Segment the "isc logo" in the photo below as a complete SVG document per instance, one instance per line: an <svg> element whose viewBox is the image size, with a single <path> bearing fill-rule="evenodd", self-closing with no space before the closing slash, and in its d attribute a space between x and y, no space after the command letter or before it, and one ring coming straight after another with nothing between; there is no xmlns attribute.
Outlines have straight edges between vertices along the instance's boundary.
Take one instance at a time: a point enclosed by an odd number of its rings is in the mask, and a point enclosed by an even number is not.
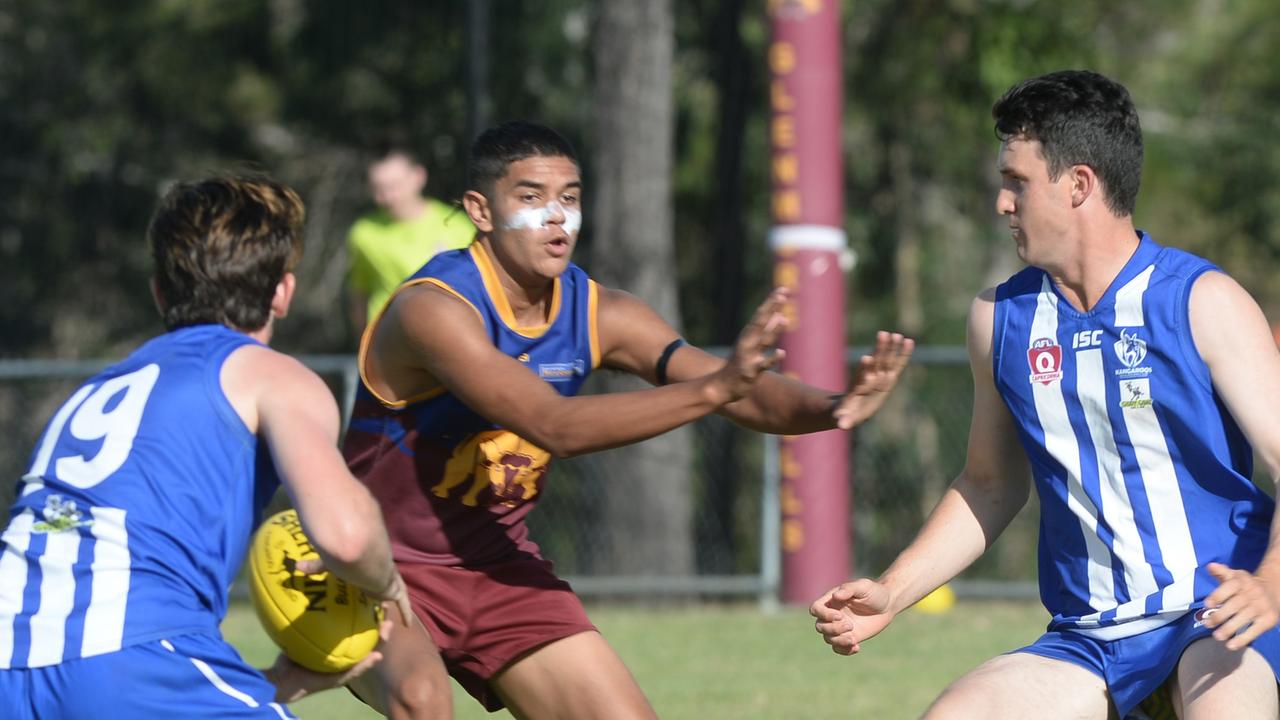
<svg viewBox="0 0 1280 720"><path fill-rule="evenodd" d="M1073 349L1088 348L1086 347L1097 346L1101 345L1100 337L1104 330L1085 330L1077 332L1073 335Z"/></svg>

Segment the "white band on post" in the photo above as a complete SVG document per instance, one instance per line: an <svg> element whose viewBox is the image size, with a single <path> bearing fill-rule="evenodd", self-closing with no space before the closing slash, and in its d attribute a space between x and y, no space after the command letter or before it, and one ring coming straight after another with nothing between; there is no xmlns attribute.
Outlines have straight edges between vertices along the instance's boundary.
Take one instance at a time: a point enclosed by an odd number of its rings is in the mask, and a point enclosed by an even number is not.
<svg viewBox="0 0 1280 720"><path fill-rule="evenodd" d="M770 248L775 251L786 248L793 249L807 249L840 252L847 247L846 234L841 228L817 225L778 225L769 229L768 240Z"/></svg>
<svg viewBox="0 0 1280 720"><path fill-rule="evenodd" d="M768 243L771 250L775 252L786 250L816 250L836 253L842 270L849 273L856 264L857 255L847 244L847 234L840 228L820 225L799 224L795 225L780 225L772 227L768 234Z"/></svg>

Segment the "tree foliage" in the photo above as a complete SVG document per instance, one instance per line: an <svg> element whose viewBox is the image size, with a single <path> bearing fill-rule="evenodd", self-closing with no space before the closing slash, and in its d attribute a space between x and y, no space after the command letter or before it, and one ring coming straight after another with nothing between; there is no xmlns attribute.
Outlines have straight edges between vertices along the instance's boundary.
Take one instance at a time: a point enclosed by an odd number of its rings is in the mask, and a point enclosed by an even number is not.
<svg viewBox="0 0 1280 720"><path fill-rule="evenodd" d="M348 351L353 341L339 311L345 226L365 205L361 151L390 132L407 135L419 148L432 171L431 192L455 199L463 188L468 138L465 5L451 2L361 4L324 0L142 0L114 3L0 1L0 274L5 356L115 356L157 328L144 281L150 267L141 235L157 194L176 178L248 168L267 170L304 190L311 218L299 309L280 337L289 350ZM1139 105L1147 131L1148 161L1138 220L1161 240L1207 254L1246 282L1270 312L1280 307L1280 289L1266 270L1280 251L1280 153L1273 144L1280 79L1270 60L1280 9L1263 0L1224 4L1200 0L1173 0L1154 13L1149 6L1089 0L1068 4L1031 0L861 0L841 4L845 31L847 230L859 258L850 296L851 341L880 326L906 327L926 342L958 343L969 296L1012 269L1012 255L992 208L994 149L987 109L1002 90L1021 77L1061 67L1093 67L1125 81ZM674 168L676 263L685 325L691 340L724 343L768 282L766 17L763 3L698 1L675 7ZM487 42L492 117L537 119L562 129L587 157L611 138L595 137L592 45L599 8L587 0L553 0L543 3L495 3Z"/></svg>
<svg viewBox="0 0 1280 720"><path fill-rule="evenodd" d="M430 167L430 193L450 201L462 193L470 137L467 58L472 48L485 55L491 119L529 118L560 129L580 150L588 212L576 261L614 282L655 274L653 268L591 266L614 249L592 215L597 189L625 204L631 166L599 170L598 159L633 157L635 143L670 143L634 165L668 168L672 208L659 227L628 227L628 247L642 245L645 231L669 235L631 258L666 257L655 299L696 344L728 344L771 281L769 186L768 2L689 0L671 3L670 132L625 131L625 122L602 123L623 74L603 61L601 0L491 1L489 34L475 48L467 32L467 3L438 0L354 4L335 0L127 0L120 2L0 0L0 357L115 358L160 329L146 285L150 264L143 236L151 208L170 182L216 172L265 171L299 188L308 206L307 248L292 316L279 326L276 346L291 352L351 352L356 345L342 310L346 228L369 205L363 176L366 149L389 135L406 137ZM1096 68L1128 86L1143 119L1147 153L1136 222L1162 242L1205 255L1242 281L1272 317L1280 317L1280 151L1280 78L1270 50L1280 42L1280 5L1268 0L1167 0L1159 4L1085 0L846 0L841 3L846 108L841 148L846 170L845 229L859 260L849 282L847 341L864 344L876 328L904 329L925 344L960 344L970 298L1018 269L1006 225L994 212L996 142L988 110L1003 90L1024 77L1066 67ZM859 486L859 534L877 548L898 548L954 472L961 447L943 442L958 433L933 411L967 387L954 375L930 373L906 407L887 409L857 460L889 470ZM697 529L693 561L702 571L731 572L751 565L738 505L759 473L741 466L750 455L726 422L695 436L692 453L706 482L693 497L679 496L683 475L672 474L662 486L682 518L689 500L715 527ZM44 418L51 402L10 388L0 395L0 420ZM585 491L572 499L581 517L608 513ZM588 550L548 532L559 559ZM582 474L617 481L603 462ZM669 556L642 562L686 566L691 558ZM619 548L626 532L593 543ZM705 549L733 546L731 560ZM614 514L630 510L617 495Z"/></svg>

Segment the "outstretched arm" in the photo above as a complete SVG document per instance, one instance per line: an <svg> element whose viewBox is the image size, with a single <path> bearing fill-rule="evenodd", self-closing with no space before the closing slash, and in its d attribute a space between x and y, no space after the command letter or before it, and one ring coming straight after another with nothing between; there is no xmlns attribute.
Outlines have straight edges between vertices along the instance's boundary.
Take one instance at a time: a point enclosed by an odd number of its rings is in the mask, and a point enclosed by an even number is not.
<svg viewBox="0 0 1280 720"><path fill-rule="evenodd" d="M563 397L522 363L496 349L471 306L431 284L402 289L377 326L366 363L367 376L375 390L387 397L406 398L437 382L480 415L560 457L618 446L645 439L702 417L741 397L778 358L771 350L787 322L780 310L787 294L777 290L764 301L741 334L729 362L720 361L705 374L657 389L577 397ZM613 314L605 297L599 303L601 353L607 366L617 346L629 343L630 333L646 332L646 327L605 320Z"/></svg>
<svg viewBox="0 0 1280 720"><path fill-rule="evenodd" d="M897 383L914 349L914 341L899 334L879 331L872 354L861 356L848 390L843 393L825 391L777 373L771 373L762 378L742 400L727 407L724 413L739 424L763 432L782 434L800 434L838 428L847 430L867 420L882 406Z"/></svg>
<svg viewBox="0 0 1280 720"><path fill-rule="evenodd" d="M815 387L775 372L764 373L740 400L727 405L718 411L738 424L757 431L784 434L800 434L837 428L848 429L866 420L882 405L904 370L914 346L913 341L895 333L880 332L872 353L861 358L849 389L843 392ZM646 304L625 292L602 289L600 302L601 332L612 351L604 359L607 366L626 371L655 384L661 384L656 370L665 349L678 334ZM664 368L667 383L687 381L716 371L725 361L694 346L682 345L670 354Z"/></svg>
<svg viewBox="0 0 1280 720"><path fill-rule="evenodd" d="M1265 318L1257 304L1239 284L1222 273L1208 272L1196 280L1190 298L1190 320L1193 339L1210 371L1214 387L1256 451L1273 482L1280 483L1280 355ZM1208 617L1205 624L1215 628L1214 637L1227 643L1228 649L1239 650L1276 624L1280 613L1280 524L1273 518L1268 550L1258 568L1252 570L1211 563L1207 568L1221 584L1206 600L1206 606L1220 609Z"/></svg>
<svg viewBox="0 0 1280 720"><path fill-rule="evenodd" d="M1029 469L1008 410L995 387L992 376L991 341L993 310L991 291L975 300L969 317L968 342L975 392L966 466L937 505L912 543L900 554L879 580L860 579L838 586L815 601L809 610L816 619L816 629L838 654L850 655L861 651L860 643L881 632L903 610L965 569L991 545L1026 502L1029 491Z"/></svg>

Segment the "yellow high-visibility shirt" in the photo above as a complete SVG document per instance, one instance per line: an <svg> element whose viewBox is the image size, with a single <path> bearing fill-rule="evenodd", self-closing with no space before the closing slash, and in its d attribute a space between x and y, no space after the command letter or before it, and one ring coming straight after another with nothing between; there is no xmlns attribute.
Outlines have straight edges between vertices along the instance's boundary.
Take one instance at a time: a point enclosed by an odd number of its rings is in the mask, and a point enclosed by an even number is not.
<svg viewBox="0 0 1280 720"><path fill-rule="evenodd" d="M423 213L416 218L404 222L395 220L382 209L369 214L354 222L347 236L347 247L349 258L348 284L351 289L368 297L368 318L371 322L397 286L439 252L468 246L475 237L475 229L464 211L428 197Z"/></svg>

